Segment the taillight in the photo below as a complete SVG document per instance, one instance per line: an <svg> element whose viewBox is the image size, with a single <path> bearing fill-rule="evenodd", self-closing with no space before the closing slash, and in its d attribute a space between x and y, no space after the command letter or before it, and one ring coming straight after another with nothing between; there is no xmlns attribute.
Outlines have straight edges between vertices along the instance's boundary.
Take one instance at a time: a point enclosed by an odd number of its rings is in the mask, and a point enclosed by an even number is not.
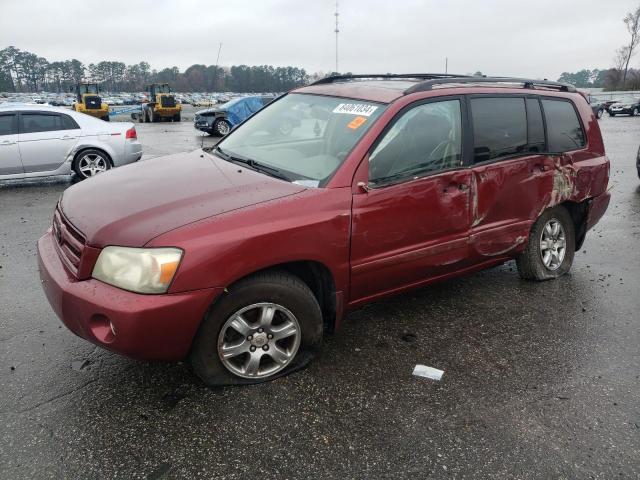
<svg viewBox="0 0 640 480"><path fill-rule="evenodd" d="M126 139L137 139L137 133L135 127L132 127L126 131Z"/></svg>

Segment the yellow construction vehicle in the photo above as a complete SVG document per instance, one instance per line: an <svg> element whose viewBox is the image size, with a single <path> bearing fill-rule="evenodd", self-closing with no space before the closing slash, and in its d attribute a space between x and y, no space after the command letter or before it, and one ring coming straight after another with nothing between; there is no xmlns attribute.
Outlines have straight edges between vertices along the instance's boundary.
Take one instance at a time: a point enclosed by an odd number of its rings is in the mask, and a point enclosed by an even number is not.
<svg viewBox="0 0 640 480"><path fill-rule="evenodd" d="M175 96L171 93L171 89L167 83L161 84L152 84L145 87L145 90L149 92L148 101L142 103L141 108L141 113L137 115L140 123L149 122L172 121L177 122L181 122L181 105L176 102Z"/></svg>
<svg viewBox="0 0 640 480"><path fill-rule="evenodd" d="M70 92L75 92L76 96L76 100L73 105L73 110L99 118L106 121L109 121L109 108L107 104L102 102L101 98L99 95L99 88L98 84L92 83L79 83L75 85L75 88L71 87Z"/></svg>

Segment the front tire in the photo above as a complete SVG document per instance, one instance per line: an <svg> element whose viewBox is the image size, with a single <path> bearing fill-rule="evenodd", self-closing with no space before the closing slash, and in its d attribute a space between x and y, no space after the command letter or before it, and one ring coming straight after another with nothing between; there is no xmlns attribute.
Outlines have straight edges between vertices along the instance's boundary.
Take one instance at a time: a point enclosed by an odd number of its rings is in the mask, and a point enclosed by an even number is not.
<svg viewBox="0 0 640 480"><path fill-rule="evenodd" d="M272 271L254 275L235 284L215 303L206 316L193 343L190 360L195 373L209 386L248 384L260 383L274 379L304 367L312 359L321 343L323 330L322 314L318 302L308 286L297 277L281 271Z"/></svg>
<svg viewBox="0 0 640 480"><path fill-rule="evenodd" d="M639 112L638 108L634 108L634 109L631 116L637 116Z"/></svg>
<svg viewBox="0 0 640 480"><path fill-rule="evenodd" d="M102 151L95 149L89 149L80 152L74 161L73 168L78 177L82 180L98 175L111 169L111 162L107 155Z"/></svg>
<svg viewBox="0 0 640 480"><path fill-rule="evenodd" d="M567 210L561 206L557 206L546 211L540 216L531 229L526 249L515 258L520 276L524 279L542 281L557 278L570 270L575 252L575 230L573 222Z"/></svg>
<svg viewBox="0 0 640 480"><path fill-rule="evenodd" d="M604 113L604 109L599 109L601 110L598 110L597 114L597 118L600 119L602 118Z"/></svg>
<svg viewBox="0 0 640 480"><path fill-rule="evenodd" d="M227 120L223 119L216 119L213 125L213 129L216 134L220 136L226 136L231 130L231 125Z"/></svg>

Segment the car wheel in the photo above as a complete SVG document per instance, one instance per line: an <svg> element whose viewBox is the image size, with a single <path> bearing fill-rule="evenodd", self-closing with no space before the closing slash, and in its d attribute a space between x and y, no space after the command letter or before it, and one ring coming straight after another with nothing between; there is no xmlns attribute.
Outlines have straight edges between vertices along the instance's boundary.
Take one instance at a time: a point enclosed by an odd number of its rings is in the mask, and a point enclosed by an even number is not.
<svg viewBox="0 0 640 480"><path fill-rule="evenodd" d="M143 109L138 115L137 118L139 123L145 123L145 113Z"/></svg>
<svg viewBox="0 0 640 480"><path fill-rule="evenodd" d="M638 108L634 108L632 115L633 116L637 116L639 112Z"/></svg>
<svg viewBox="0 0 640 480"><path fill-rule="evenodd" d="M111 162L105 153L95 149L81 151L74 162L74 170L81 179L89 178L104 172L111 168Z"/></svg>
<svg viewBox="0 0 640 480"><path fill-rule="evenodd" d="M223 119L216 119L213 125L213 129L216 133L217 134L221 136L226 136L231 130L231 125L227 120Z"/></svg>
<svg viewBox="0 0 640 480"><path fill-rule="evenodd" d="M575 251L575 234L573 221L565 208L561 206L557 206L546 211L540 216L531 229L526 249L515 259L521 278L541 281L556 278L568 272L572 264Z"/></svg>
<svg viewBox="0 0 640 480"><path fill-rule="evenodd" d="M604 111L605 110L602 109L598 110L597 114L597 118L600 119L603 117Z"/></svg>
<svg viewBox="0 0 640 480"><path fill-rule="evenodd" d="M174 115L173 120L175 122L181 122L181 113L177 113L179 114Z"/></svg>
<svg viewBox="0 0 640 480"><path fill-rule="evenodd" d="M315 297L307 285L297 277L281 271L271 271L252 276L230 287L212 307L201 325L192 347L190 361L195 373L209 386L259 383L277 378L306 366L315 354L322 341L323 326L321 310Z"/></svg>
<svg viewBox="0 0 640 480"><path fill-rule="evenodd" d="M610 112L609 113L610 117L615 117L615 114Z"/></svg>

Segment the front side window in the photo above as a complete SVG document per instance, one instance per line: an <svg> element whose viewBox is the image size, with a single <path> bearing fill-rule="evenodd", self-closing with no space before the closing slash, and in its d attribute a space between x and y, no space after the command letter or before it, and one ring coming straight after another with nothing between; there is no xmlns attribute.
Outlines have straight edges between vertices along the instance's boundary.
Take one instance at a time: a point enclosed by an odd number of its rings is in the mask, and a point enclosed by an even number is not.
<svg viewBox="0 0 640 480"><path fill-rule="evenodd" d="M514 97L485 97L471 99L471 103L474 137L474 163L482 162L523 153L527 151L527 118L524 98Z"/></svg>
<svg viewBox="0 0 640 480"><path fill-rule="evenodd" d="M24 134L29 133L45 132L52 131L65 130L66 128L60 115L52 114L27 114L23 113L21 116L21 124L20 133Z"/></svg>
<svg viewBox="0 0 640 480"><path fill-rule="evenodd" d="M386 105L365 101L325 96L293 93L289 94L259 111L219 143L219 152L230 159L234 157L252 161L278 171L284 177L308 186L323 186L343 162L348 154L385 109Z"/></svg>
<svg viewBox="0 0 640 480"><path fill-rule="evenodd" d="M6 114L4 115L0 115L0 136L17 134L15 120L15 114Z"/></svg>
<svg viewBox="0 0 640 480"><path fill-rule="evenodd" d="M559 153L576 150L585 147L585 136L573 105L570 101L560 100L543 99L542 104L546 121L549 146L549 152Z"/></svg>
<svg viewBox="0 0 640 480"><path fill-rule="evenodd" d="M424 104L413 108L400 117L377 145L369 157L369 179L372 184L380 184L394 180L457 167L461 165L462 157L462 134L461 107L459 99Z"/></svg>

